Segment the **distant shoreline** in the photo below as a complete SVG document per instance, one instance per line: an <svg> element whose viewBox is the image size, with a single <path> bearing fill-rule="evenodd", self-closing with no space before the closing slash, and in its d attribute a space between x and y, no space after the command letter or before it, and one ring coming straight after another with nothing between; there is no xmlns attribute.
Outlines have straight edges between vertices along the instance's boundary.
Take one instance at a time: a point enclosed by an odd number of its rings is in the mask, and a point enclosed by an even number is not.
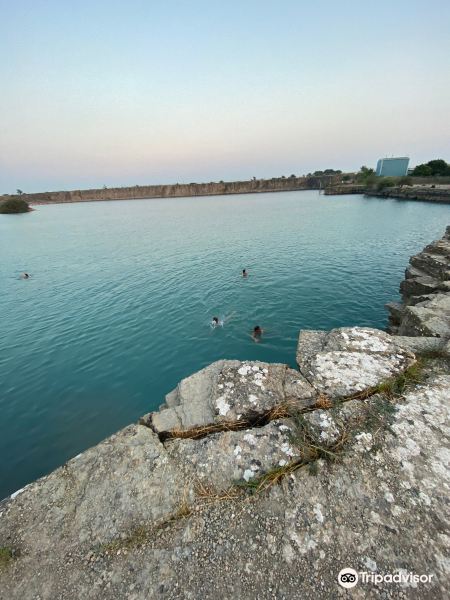
<svg viewBox="0 0 450 600"><path fill-rule="evenodd" d="M254 179L246 181L175 184L93 189L84 190L61 191L12 195L5 195L2 199L21 197L32 205L47 204L102 201L148 199L155 198L169 198L203 196L240 194L323 189L327 186L332 185L340 179L340 175L325 175L323 176L276 178L268 179Z"/></svg>

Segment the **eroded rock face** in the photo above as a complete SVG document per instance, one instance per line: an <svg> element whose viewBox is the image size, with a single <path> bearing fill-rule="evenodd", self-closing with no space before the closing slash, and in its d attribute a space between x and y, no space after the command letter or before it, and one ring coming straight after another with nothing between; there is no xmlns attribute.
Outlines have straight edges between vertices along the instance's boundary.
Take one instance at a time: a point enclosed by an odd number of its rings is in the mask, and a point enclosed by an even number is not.
<svg viewBox="0 0 450 600"><path fill-rule="evenodd" d="M300 331L297 353L297 361L300 371L313 387L332 398L345 397L371 388L391 377L398 375L414 362L414 355L407 350L399 348L394 342L391 336L381 331L368 328L339 328L330 332L312 331Z"/></svg>
<svg viewBox="0 0 450 600"><path fill-rule="evenodd" d="M285 365L262 363L242 362L239 367L225 367L220 373L215 391L213 400L217 420L221 419L234 421L266 413L278 405L288 402L295 408L304 408L314 404L317 394L310 384L306 381L300 373L289 368Z"/></svg>

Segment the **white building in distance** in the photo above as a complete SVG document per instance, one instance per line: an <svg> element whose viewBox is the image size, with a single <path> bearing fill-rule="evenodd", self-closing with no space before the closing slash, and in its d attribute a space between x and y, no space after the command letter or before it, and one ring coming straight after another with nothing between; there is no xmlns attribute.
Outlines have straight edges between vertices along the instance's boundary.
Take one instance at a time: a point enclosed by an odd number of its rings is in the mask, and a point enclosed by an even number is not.
<svg viewBox="0 0 450 600"><path fill-rule="evenodd" d="M379 159L377 163L376 174L378 176L403 176L407 175L409 161L409 157L395 157L387 158L388 157Z"/></svg>

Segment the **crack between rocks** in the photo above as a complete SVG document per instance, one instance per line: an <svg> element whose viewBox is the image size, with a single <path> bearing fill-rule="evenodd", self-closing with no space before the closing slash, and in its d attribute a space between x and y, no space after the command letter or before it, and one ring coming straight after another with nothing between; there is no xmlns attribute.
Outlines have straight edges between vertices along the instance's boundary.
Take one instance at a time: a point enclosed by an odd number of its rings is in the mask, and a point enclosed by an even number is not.
<svg viewBox="0 0 450 600"><path fill-rule="evenodd" d="M292 417L294 401L287 400L262 413L258 414L250 414L238 421L223 421L189 429L173 429L169 431L160 432L156 431L152 423L144 422L140 423L150 428L156 434L163 445L167 442L176 439L188 439L199 440L214 434L229 431L237 431L262 428L271 422L279 419ZM371 388L333 401L323 394L319 393L319 397L326 398L329 402L329 406L324 402L306 407L299 408L296 412L303 414L320 410L329 410L342 403L352 400L365 400L378 392L378 388Z"/></svg>
<svg viewBox="0 0 450 600"><path fill-rule="evenodd" d="M315 386L311 380L304 374L299 365L298 368L299 372L302 376L313 389L319 394L320 394L320 392ZM283 388L284 386L284 381L283 383Z"/></svg>
<svg viewBox="0 0 450 600"><path fill-rule="evenodd" d="M232 421L223 421L189 429L173 429L169 431L160 432L156 432L160 440L163 444L168 441L175 439L193 439L198 440L214 434L229 431L236 431L263 427L272 421L280 418L289 417L288 413L283 404L280 404L269 410L259 414L250 414L240 420Z"/></svg>

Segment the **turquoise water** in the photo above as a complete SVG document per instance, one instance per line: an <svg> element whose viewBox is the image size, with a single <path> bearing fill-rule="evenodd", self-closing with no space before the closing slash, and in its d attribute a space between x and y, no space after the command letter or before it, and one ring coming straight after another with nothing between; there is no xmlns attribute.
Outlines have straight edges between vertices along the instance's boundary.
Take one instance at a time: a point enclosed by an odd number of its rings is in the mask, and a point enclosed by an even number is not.
<svg viewBox="0 0 450 600"><path fill-rule="evenodd" d="M220 358L244 358L293 363L298 329L359 325L384 328L387 320L384 303L395 299L409 256L440 235L450 221L449 206L351 196L325 197L313 191L254 195L87 203L35 207L35 212L23 215L0 215L0 279L2 307L0 326L0 499L158 406L181 378ZM267 331L261 344L254 344L249 334L256 323ZM208 323L213 315L230 317L223 328L212 330ZM20 280L21 271L31 272L31 280ZM247 280L239 276L244 266L251 273Z"/></svg>

